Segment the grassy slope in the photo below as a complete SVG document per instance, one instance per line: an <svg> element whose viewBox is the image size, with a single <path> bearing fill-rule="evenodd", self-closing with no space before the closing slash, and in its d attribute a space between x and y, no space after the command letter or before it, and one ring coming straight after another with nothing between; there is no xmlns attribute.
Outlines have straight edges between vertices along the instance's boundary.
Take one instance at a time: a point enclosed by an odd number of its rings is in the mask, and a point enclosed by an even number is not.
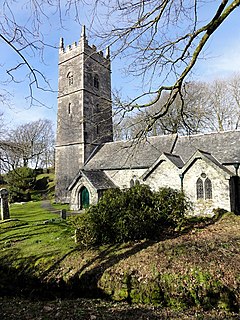
<svg viewBox="0 0 240 320"><path fill-rule="evenodd" d="M3 269L3 273L7 271L16 276L26 277L30 275L34 277L40 275L53 265L57 261L76 247L72 235L73 231L65 221L60 220L58 215L50 213L45 209L40 206L40 202L32 202L10 206L10 212L12 221L0 222L0 247L1 251L0 258L0 263ZM3 286L5 286L7 279L1 274L2 280L5 279Z"/></svg>
<svg viewBox="0 0 240 320"><path fill-rule="evenodd" d="M30 203L22 205L14 205L11 209L11 218L16 218L18 221L0 223L0 288L3 293L9 293L9 288L17 292L32 291L34 286L39 288L43 284L52 290L56 287L66 293L85 295L94 292L98 294L108 293L118 300L125 299L140 302L159 302L164 301L165 305L176 308L183 307L189 302L194 303L197 307L203 304L204 294L213 294L220 286L226 294L221 297L215 306L219 308L228 309L232 292L234 292L234 302L239 304L240 262L239 256L240 216L226 215L218 222L205 228L196 228L190 232L173 239L169 239L153 243L146 241L125 244L117 246L105 246L93 249L78 248L74 241L74 227L66 221L61 221L56 214L50 214L37 203ZM162 289L166 292L164 297L158 297ZM157 296L155 286L157 282L158 294ZM218 319L228 319L223 317Z"/></svg>

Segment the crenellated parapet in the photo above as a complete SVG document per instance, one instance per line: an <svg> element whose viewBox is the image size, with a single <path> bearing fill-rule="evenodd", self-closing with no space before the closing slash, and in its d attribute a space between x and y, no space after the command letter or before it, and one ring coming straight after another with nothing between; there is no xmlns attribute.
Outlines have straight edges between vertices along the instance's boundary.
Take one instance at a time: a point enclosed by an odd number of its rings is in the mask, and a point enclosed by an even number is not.
<svg viewBox="0 0 240 320"><path fill-rule="evenodd" d="M59 52L59 57L65 59L66 57L67 56L76 55L76 51L78 51L78 53L85 53L89 55L94 55L95 59L97 57L99 57L101 61L103 57L106 61L110 59L110 49L108 46L107 48L104 56L103 51L98 51L96 46L94 45L89 45L87 40L85 26L82 26L82 30L80 40L77 42L73 42L75 43L65 46L64 43L64 39L60 37Z"/></svg>

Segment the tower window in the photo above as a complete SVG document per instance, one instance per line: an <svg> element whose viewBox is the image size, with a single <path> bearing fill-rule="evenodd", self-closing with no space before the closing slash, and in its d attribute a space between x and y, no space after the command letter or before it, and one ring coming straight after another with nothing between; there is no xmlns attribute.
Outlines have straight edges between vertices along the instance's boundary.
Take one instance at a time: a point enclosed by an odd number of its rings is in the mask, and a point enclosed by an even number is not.
<svg viewBox="0 0 240 320"><path fill-rule="evenodd" d="M98 75L95 75L94 78L94 87L97 89L99 89L99 79Z"/></svg>
<svg viewBox="0 0 240 320"><path fill-rule="evenodd" d="M68 106L68 114L70 115L72 110L71 105L71 103L69 103Z"/></svg>
<svg viewBox="0 0 240 320"><path fill-rule="evenodd" d="M67 76L68 80L68 84L69 86L73 85L73 73L71 72L69 72Z"/></svg>

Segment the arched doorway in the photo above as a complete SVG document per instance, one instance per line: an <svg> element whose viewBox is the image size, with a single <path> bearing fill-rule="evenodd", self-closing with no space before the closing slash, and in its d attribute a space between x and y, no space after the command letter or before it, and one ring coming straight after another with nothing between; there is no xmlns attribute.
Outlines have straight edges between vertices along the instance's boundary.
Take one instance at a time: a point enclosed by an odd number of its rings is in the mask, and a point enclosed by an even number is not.
<svg viewBox="0 0 240 320"><path fill-rule="evenodd" d="M88 208L90 203L89 202L89 192L88 190L85 186L81 188L79 194L79 209L83 209Z"/></svg>

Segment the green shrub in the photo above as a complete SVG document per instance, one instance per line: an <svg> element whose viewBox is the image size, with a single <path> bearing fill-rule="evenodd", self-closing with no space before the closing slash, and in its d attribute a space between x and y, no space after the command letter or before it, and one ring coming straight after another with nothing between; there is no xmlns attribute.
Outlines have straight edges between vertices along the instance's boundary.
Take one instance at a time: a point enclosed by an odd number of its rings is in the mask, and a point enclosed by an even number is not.
<svg viewBox="0 0 240 320"><path fill-rule="evenodd" d="M31 200L31 196L30 191L34 186L35 182L35 174L33 169L26 167L21 167L7 173L6 178L6 180L8 184L10 202L16 202L27 201Z"/></svg>
<svg viewBox="0 0 240 320"><path fill-rule="evenodd" d="M189 208L189 203L181 192L167 188L160 189L158 192L153 192L147 185L137 185L127 190L123 190L115 189L106 191L100 200L97 205L91 206L77 223L78 235L78 239L82 239L81 241L86 244L120 243L132 240L149 239L155 239L159 238L165 229L174 228L181 222L187 209Z"/></svg>

